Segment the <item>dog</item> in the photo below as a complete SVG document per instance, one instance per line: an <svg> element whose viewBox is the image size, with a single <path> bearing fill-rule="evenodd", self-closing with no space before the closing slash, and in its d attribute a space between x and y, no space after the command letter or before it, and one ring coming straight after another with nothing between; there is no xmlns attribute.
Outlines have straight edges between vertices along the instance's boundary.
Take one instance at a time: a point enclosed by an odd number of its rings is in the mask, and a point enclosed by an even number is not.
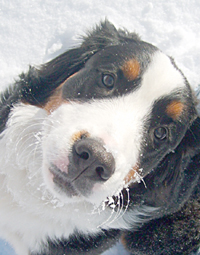
<svg viewBox="0 0 200 255"><path fill-rule="evenodd" d="M116 28L106 19L85 35L81 45L67 51L39 68L30 67L28 73L22 73L16 81L1 94L0 107L0 184L0 236L11 244L18 255L102 254L120 240L129 254L190 254L198 249L200 241L200 203L199 192L200 146L200 127L199 116L196 109L198 104L196 96L184 75L178 68L172 58L166 55L156 47L141 40L137 34Z"/></svg>

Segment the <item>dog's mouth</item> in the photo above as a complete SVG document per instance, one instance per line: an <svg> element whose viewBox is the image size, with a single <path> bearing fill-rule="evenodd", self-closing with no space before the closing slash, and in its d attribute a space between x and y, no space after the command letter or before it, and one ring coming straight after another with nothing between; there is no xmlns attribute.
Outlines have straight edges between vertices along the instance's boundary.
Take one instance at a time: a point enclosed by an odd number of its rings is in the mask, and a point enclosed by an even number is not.
<svg viewBox="0 0 200 255"><path fill-rule="evenodd" d="M57 167L56 165L52 164L51 164L49 168L50 173L53 175L53 181L55 185L55 189L59 192L64 193L67 197L71 198L78 197L82 197L81 192L79 192L72 180L69 179L66 172L64 172ZM125 210L128 206L130 201L129 200L129 192L127 186L126 188L122 188L122 190L116 195L111 196L106 198L103 202L106 207L111 208L111 209L116 211L120 208Z"/></svg>
<svg viewBox="0 0 200 255"><path fill-rule="evenodd" d="M59 169L56 165L52 164L51 165L49 168L50 173L53 175L53 181L55 184L57 189L63 193L63 192L69 197L75 197L79 196L79 195L72 182L67 178L67 174Z"/></svg>
<svg viewBox="0 0 200 255"><path fill-rule="evenodd" d="M70 150L48 163L48 170L51 175L51 182L53 185L51 188L65 199L64 197L72 199L86 200L98 206L102 203L107 207L114 209L117 209L120 205L121 209L128 207L129 202L129 192L127 188L130 182L134 181L137 170L137 167L131 169L126 176L115 181L115 176L107 185L107 182L113 175L115 171L115 159L111 152L107 150L101 142L95 139L89 138L83 138L85 139L76 140Z"/></svg>

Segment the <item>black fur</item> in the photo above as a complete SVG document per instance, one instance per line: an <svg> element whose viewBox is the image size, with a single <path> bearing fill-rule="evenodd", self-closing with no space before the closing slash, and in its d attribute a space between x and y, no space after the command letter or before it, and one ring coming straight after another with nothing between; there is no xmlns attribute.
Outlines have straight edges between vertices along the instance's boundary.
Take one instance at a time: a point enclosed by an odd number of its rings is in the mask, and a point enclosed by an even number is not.
<svg viewBox="0 0 200 255"><path fill-rule="evenodd" d="M70 255L100 254L110 247L121 238L122 242L131 254L143 254L148 255L155 254L187 254L198 249L200 242L200 201L199 197L200 151L200 120L194 109L195 100L189 89L181 98L185 102L190 98L188 102L188 116L182 119L180 123L173 124L174 126L172 137L176 135L177 139L171 144L162 144L162 149L159 143L156 155L150 153L152 148L150 143L147 139L146 155L150 155L150 158L143 156L143 163L142 167L146 168L149 173L144 179L147 189L143 183L136 183L130 187L130 192L131 202L128 211L139 206L147 205L160 208L150 216L144 219L144 223L137 231L115 230L108 231L102 230L102 233L97 236L84 236L80 233L77 233L68 240L49 240L47 249L44 253L38 254L32 253L35 255L72 254ZM111 24L107 21L105 21L85 37L83 42L79 47L69 50L38 69L30 67L28 74L22 74L14 86L1 95L0 106L0 133L5 129L10 111L15 104L22 102L43 107L56 88L66 80L70 76L86 66L92 56L98 57L98 52L111 46L115 46L133 43L135 46L134 53L143 64L141 68L144 73L150 61L151 54L157 49L153 46L141 41L139 37L134 33L129 33L123 30L118 30ZM102 94L93 88L89 93L83 91L81 97L77 96L77 91L75 87L70 87L70 91L62 91L70 98L83 100L111 96L121 96L124 92L119 89L111 94ZM154 103L158 105L153 109L160 109L152 114L162 121L162 115L158 114L165 112L161 109L173 98L166 98ZM150 116L149 120L150 126L146 133L153 128L158 121L154 118ZM171 149L164 158L160 155L158 151L166 148L168 145ZM147 169L148 162L155 160L154 169ZM139 79L131 89L132 90L139 85ZM191 119L186 124L185 119ZM169 119L169 124L173 121ZM180 96L179 91L176 95Z"/></svg>
<svg viewBox="0 0 200 255"><path fill-rule="evenodd" d="M79 233L77 233L67 240L64 239L55 241L49 240L47 248L48 248L48 251L44 250L46 251L43 253L38 254L41 255L62 255L66 254L75 255L85 255L83 254L92 255L96 255L101 254L105 251L109 249L111 247L116 243L120 236L120 230L113 230L109 231L102 231L102 233L94 236L89 236L82 235ZM32 255L39 255L34 253L33 253Z"/></svg>
<svg viewBox="0 0 200 255"><path fill-rule="evenodd" d="M69 77L84 67L85 63L96 53L110 46L116 46L122 44L126 44L130 41L140 46L141 42L137 34L122 30L118 30L107 20L96 27L92 32L88 32L87 36L85 36L83 42L79 47L69 50L58 56L58 57L43 65L38 69L34 67L30 66L28 73L22 73L16 83L8 89L1 95L0 102L0 133L4 129L8 116L13 105L21 101L34 105L44 106L48 99L53 93L55 89ZM147 43L143 42L144 53L145 63L148 64L148 54L145 53L145 50L151 51L155 51L155 47ZM76 90L71 97L72 98L76 98ZM70 98L70 95L67 97ZM73 90L72 86L71 90Z"/></svg>

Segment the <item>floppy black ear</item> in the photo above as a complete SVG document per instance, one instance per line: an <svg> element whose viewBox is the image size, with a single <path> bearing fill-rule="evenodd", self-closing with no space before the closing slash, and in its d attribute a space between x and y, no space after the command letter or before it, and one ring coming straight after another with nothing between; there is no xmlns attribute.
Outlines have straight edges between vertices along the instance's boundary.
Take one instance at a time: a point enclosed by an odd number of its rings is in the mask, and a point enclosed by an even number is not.
<svg viewBox="0 0 200 255"><path fill-rule="evenodd" d="M198 250L200 241L200 163L200 106L198 103L197 108L197 117L187 131L183 139L175 151L167 156L157 170L156 176L149 176L150 185L146 179L147 189L147 197L154 206L158 206L162 204L163 208L159 216L157 214L158 219L154 219L145 224L143 224L141 228L136 231L128 231L123 233L122 238L123 243L127 249L132 254L158 255L163 254L189 254Z"/></svg>
<svg viewBox="0 0 200 255"><path fill-rule="evenodd" d="M128 231L123 234L123 243L128 251L132 254L161 255L159 254L190 254L192 252L196 253L199 248L200 238L200 177L200 119L197 118L188 132L184 142L186 144L181 144L184 156L182 162L178 163L179 165L183 164L182 168L186 167L182 175L177 177L180 181L177 186L178 186L174 193L170 193L168 200L172 201L172 207L176 208L177 211L170 213L171 208L163 208L161 217L157 219L154 219L145 224L137 231ZM176 206L173 205L173 200L178 205ZM170 202L166 202L166 204L170 204ZM173 168L170 169L173 173ZM184 147L187 143L188 146Z"/></svg>
<svg viewBox="0 0 200 255"><path fill-rule="evenodd" d="M197 118L195 119L190 127L186 133L185 137L183 140L183 147L184 145L187 149L188 153L192 154L192 157L198 154L200 154L200 84L195 92L196 102L196 108Z"/></svg>
<svg viewBox="0 0 200 255"><path fill-rule="evenodd" d="M31 104L38 105L43 105L54 90L61 84L69 77L81 69L90 57L99 51L110 45L117 45L125 42L131 40L139 40L138 36L134 33L129 33L124 30L117 30L109 21L105 20L106 21L100 23L100 25L95 28L84 37L82 44L78 47L70 50L58 56L58 57L43 65L38 69L30 67L28 74L22 74L18 83L21 88L23 100Z"/></svg>
<svg viewBox="0 0 200 255"><path fill-rule="evenodd" d="M90 58L93 53L91 52L86 53L85 48L81 47L70 50L58 56L58 57L43 65L42 65L40 69L37 69L31 66L27 74L22 74L19 81L17 82L21 88L22 100L30 104L37 105L44 105L55 89L65 81L69 77L81 69L84 65L86 61Z"/></svg>
<svg viewBox="0 0 200 255"><path fill-rule="evenodd" d="M101 22L99 26L87 33L83 40L82 44L78 47L67 51L56 58L38 68L30 67L28 72L20 75L18 80L3 93L0 95L0 104L1 108L0 115L0 131L2 131L5 126L10 110L15 104L22 101L26 103L43 107L56 88L69 77L81 69L92 55L110 45L117 45L132 40L140 40L138 36L134 33L129 33L124 30L117 30L109 21L105 20L104 22Z"/></svg>
<svg viewBox="0 0 200 255"><path fill-rule="evenodd" d="M179 210L182 205L187 201L196 188L199 179L200 173L200 118L198 116L188 129L184 137L180 143L175 150L167 155L159 165L153 174L149 176L150 187L149 192L147 188L147 197L153 197L154 205L157 207L164 207L166 211L165 210L164 214L168 214Z"/></svg>
<svg viewBox="0 0 200 255"><path fill-rule="evenodd" d="M84 42L83 40L82 46L89 50L96 52L110 45L110 46L122 44L131 41L140 41L140 37L136 33L132 32L129 32L125 29L116 29L114 25L107 20L104 21L99 24L101 25L96 26L96 28L91 31L90 30L84 38L83 36Z"/></svg>

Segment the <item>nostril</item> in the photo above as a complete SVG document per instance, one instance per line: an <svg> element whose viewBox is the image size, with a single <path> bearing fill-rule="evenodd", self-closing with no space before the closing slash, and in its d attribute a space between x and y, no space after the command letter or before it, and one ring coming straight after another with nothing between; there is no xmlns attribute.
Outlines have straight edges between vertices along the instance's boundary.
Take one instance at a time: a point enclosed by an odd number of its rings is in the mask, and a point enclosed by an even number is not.
<svg viewBox="0 0 200 255"><path fill-rule="evenodd" d="M85 152L83 152L78 156L82 159L87 160L89 159L89 153L84 151Z"/></svg>
<svg viewBox="0 0 200 255"><path fill-rule="evenodd" d="M107 152L103 145L100 142L90 138L86 138L75 142L72 148L72 159L71 164L73 171L73 175L77 175L76 179L81 177L79 176L85 177L83 178L88 179L96 181L106 181L111 177L115 170L115 162L114 158L110 152Z"/></svg>
<svg viewBox="0 0 200 255"><path fill-rule="evenodd" d="M105 178L103 177L104 173L104 168L100 166L98 167L96 167L96 171L97 175L102 179L106 179L105 180L109 178Z"/></svg>
<svg viewBox="0 0 200 255"><path fill-rule="evenodd" d="M107 169L105 168L107 167L100 166L95 168L97 169L96 170L97 176L99 176L101 180L105 181L109 179L111 175L109 170Z"/></svg>

